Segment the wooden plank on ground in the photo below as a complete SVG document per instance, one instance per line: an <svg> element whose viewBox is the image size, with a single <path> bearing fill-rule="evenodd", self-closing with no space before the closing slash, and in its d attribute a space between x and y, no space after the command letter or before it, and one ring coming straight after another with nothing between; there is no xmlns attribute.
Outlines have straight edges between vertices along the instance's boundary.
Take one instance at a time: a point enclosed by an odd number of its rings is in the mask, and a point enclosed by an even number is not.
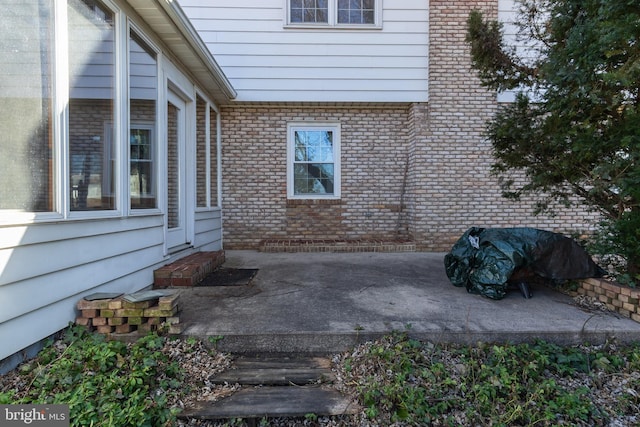
<svg viewBox="0 0 640 427"><path fill-rule="evenodd" d="M209 381L215 384L236 383L243 385L287 385L291 384L302 385L319 382L332 382L336 378L330 368L330 361L326 358L301 357L289 358L245 358L235 360L233 368L210 377Z"/></svg>
<svg viewBox="0 0 640 427"><path fill-rule="evenodd" d="M295 368L284 368L280 369L268 368L255 368L233 369L225 371L209 378L209 381L215 384L222 384L226 383L246 385L287 385L291 384L302 385L318 382L332 382L335 378L333 373L324 369L312 368L299 367Z"/></svg>
<svg viewBox="0 0 640 427"><path fill-rule="evenodd" d="M257 387L243 389L228 397L216 402L199 402L195 408L184 411L178 415L180 418L213 419L280 417L302 417L308 414L327 415L356 414L362 409L356 404L336 390L326 387L312 386L294 387L296 386L278 387Z"/></svg>

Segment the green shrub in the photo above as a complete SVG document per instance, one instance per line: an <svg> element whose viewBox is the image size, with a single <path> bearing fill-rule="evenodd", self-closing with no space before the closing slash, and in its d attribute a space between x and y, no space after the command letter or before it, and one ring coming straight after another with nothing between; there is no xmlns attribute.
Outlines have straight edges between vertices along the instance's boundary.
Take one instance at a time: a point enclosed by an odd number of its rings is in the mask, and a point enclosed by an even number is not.
<svg viewBox="0 0 640 427"><path fill-rule="evenodd" d="M118 341L106 341L103 335L89 333L81 327L71 326L60 341L50 341L37 358L19 367L19 373L30 386L21 397L12 392L0 393L0 403L43 404L69 404L71 426L170 426L175 420L175 412L167 406L167 393L175 392L181 382L179 366L160 351L163 346L165 338L152 334L141 338L131 345Z"/></svg>
<svg viewBox="0 0 640 427"><path fill-rule="evenodd" d="M523 425L602 425L617 414L635 414L640 399L633 393L626 394L614 410L606 410L595 405L590 388L597 388L600 376L609 377L622 371L635 372L640 365L640 354L636 345L623 348L608 345L597 347L564 347L542 341L514 345L438 346L413 340L401 333L369 345L355 357L348 358L347 381L354 383L369 418L382 425L401 422L411 425L496 425L500 426ZM629 376L633 386L639 386L637 376ZM357 370L352 368L359 365L375 368Z"/></svg>

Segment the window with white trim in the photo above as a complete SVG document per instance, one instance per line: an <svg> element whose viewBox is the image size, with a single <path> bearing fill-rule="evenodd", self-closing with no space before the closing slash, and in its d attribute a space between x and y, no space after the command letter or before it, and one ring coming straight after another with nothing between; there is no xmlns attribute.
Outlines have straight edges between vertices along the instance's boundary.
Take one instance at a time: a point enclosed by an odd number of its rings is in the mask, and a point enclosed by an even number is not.
<svg viewBox="0 0 640 427"><path fill-rule="evenodd" d="M98 0L85 0L83 1L69 1L67 7L68 62L69 72L68 130L69 146L69 195L71 211L113 210L117 208L117 189L116 180L112 179L116 173L117 163L109 158L113 153L107 145L108 136L104 134L106 123L115 123L115 115L117 98L116 91L117 39L116 12Z"/></svg>
<svg viewBox="0 0 640 427"><path fill-rule="evenodd" d="M196 203L197 209L210 209L219 207L218 184L218 172L219 150L217 130L218 116L218 111L214 108L213 104L202 95L198 93L196 97Z"/></svg>
<svg viewBox="0 0 640 427"><path fill-rule="evenodd" d="M54 66L54 44L51 35L54 28L54 0L38 1L34 0L17 2L4 3L3 12L0 16L0 58L0 72L2 79L0 85L0 188L0 216L12 212L53 212L58 209L54 185L57 165L56 156L58 151L54 144L54 118L53 79L49 70Z"/></svg>
<svg viewBox="0 0 640 427"><path fill-rule="evenodd" d="M287 185L289 198L308 199L325 198L336 199L340 197L340 125L336 123L289 123L288 128L288 157L287 168L288 174Z"/></svg>
<svg viewBox="0 0 640 427"><path fill-rule="evenodd" d="M292 26L316 26L339 27L357 28L362 27L366 28L379 27L381 22L381 0L287 0L287 25Z"/></svg>
<svg viewBox="0 0 640 427"><path fill-rule="evenodd" d="M132 29L129 34L129 119L130 123L129 142L129 193L131 209L152 209L157 208L157 181L156 177L157 167L157 141L156 136L158 85L158 67L157 52L144 39Z"/></svg>

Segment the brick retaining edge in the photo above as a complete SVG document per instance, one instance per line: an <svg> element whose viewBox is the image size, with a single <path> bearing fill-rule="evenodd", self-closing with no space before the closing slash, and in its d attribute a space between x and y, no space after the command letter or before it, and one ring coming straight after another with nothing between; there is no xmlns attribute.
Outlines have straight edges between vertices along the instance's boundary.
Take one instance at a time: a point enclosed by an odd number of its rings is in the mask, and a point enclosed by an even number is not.
<svg viewBox="0 0 640 427"><path fill-rule="evenodd" d="M590 278L579 282L578 294L592 297L605 304L608 309L633 320L640 323L640 289L632 288L602 279Z"/></svg>

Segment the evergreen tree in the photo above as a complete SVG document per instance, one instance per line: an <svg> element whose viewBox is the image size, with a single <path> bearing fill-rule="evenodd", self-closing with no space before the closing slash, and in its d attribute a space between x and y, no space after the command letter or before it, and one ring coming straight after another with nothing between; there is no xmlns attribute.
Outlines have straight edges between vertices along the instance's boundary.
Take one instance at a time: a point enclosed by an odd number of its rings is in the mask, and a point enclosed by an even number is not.
<svg viewBox="0 0 640 427"><path fill-rule="evenodd" d="M597 237L599 251L613 253L626 258L628 270L634 276L640 271L640 0L521 0L519 16L520 40L529 44L536 55L520 55L505 43L501 24L484 18L479 11L471 11L468 21L467 41L471 47L472 63L485 87L501 91L514 89L517 93L515 102L502 106L487 126L487 135L493 145L495 160L492 170L500 178L504 196L517 199L524 194L537 194L541 200L535 212L549 211L558 202L569 205L577 200L589 209L599 211L604 219ZM511 177L524 175L524 180Z"/></svg>

